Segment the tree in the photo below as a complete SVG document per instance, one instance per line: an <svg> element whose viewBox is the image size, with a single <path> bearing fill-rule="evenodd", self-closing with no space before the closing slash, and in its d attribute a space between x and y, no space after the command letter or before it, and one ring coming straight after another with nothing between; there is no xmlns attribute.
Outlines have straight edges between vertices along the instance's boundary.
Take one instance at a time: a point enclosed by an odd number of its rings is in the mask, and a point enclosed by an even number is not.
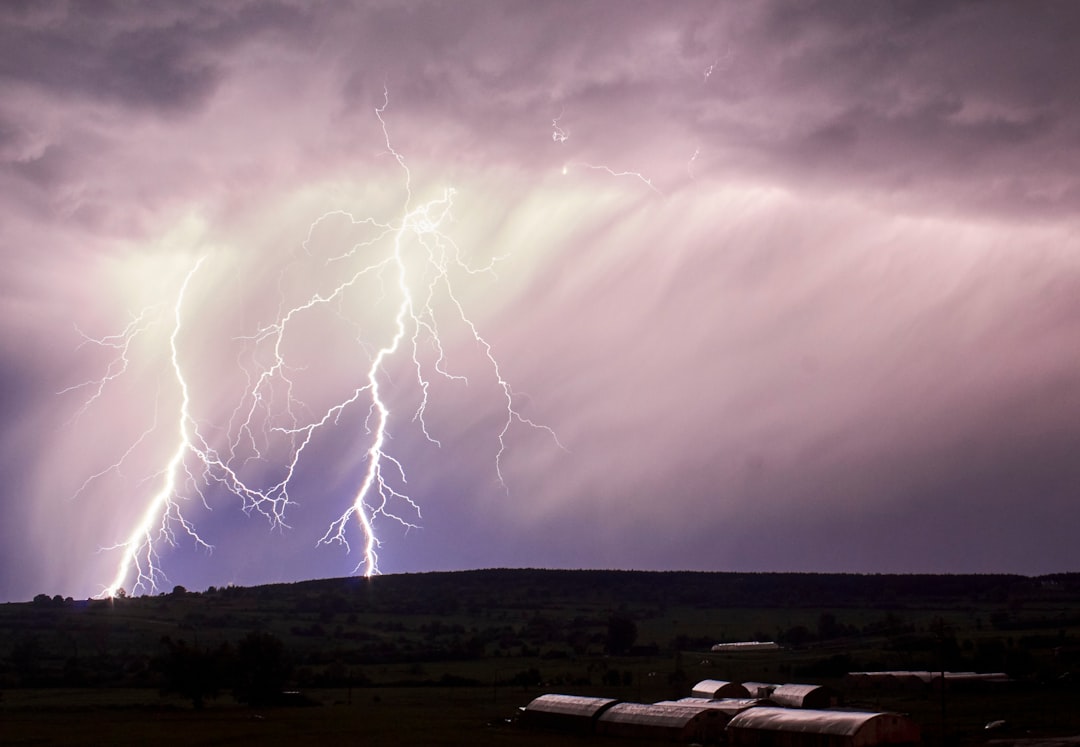
<svg viewBox="0 0 1080 747"><path fill-rule="evenodd" d="M195 710L202 710L206 700L216 698L225 682L225 676L229 651L225 644L215 652L188 646L184 640L172 641L171 637L166 636L161 639L161 643L166 649L165 653L155 661L155 667L163 675L162 694L175 694L191 699Z"/></svg>
<svg viewBox="0 0 1080 747"><path fill-rule="evenodd" d="M238 701L252 705L268 705L278 701L291 673L291 667L286 659L282 641L271 633L265 632L251 632L240 641L236 648L233 670L233 694Z"/></svg>

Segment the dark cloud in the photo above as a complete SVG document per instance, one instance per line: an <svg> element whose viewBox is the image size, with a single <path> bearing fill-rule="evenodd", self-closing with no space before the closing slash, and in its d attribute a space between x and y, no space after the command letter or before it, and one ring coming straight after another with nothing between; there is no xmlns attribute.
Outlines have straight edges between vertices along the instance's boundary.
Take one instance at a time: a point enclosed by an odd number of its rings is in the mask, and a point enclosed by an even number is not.
<svg viewBox="0 0 1080 747"><path fill-rule="evenodd" d="M746 152L728 149L736 165L784 173L812 182L858 184L925 203L925 193L932 191L939 205L963 205L973 210L1058 212L1073 209L1077 152L1075 130L1079 118L1077 80L1060 74L1080 61L1076 48L1069 40L1080 24L1080 14L1061 4L1039 3L1019 20L1007 4L889 4L873 7L851 3L768 6L733 45L733 63L711 89L722 95L700 108L700 126L719 127Z"/></svg>
<svg viewBox="0 0 1080 747"><path fill-rule="evenodd" d="M21 85L38 87L57 95L92 100L113 100L134 107L178 112L200 104L213 92L222 75L220 63L234 46L273 31L281 37L306 32L309 16L290 3L187 3L181 6L119 2L84 3L46 2L24 6L6 4L0 36L4 53L0 55L0 75Z"/></svg>

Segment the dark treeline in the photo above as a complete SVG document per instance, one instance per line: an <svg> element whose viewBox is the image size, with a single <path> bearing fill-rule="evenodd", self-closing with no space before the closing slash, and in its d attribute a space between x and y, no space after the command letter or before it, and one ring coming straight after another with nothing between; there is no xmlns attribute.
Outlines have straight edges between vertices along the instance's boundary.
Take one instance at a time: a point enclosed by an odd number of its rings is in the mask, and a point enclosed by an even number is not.
<svg viewBox="0 0 1080 747"><path fill-rule="evenodd" d="M352 603L391 613L438 612L468 604L486 604L535 606L536 600L596 598L618 603L684 605L708 608L741 607L902 607L913 602L920 604L932 599L998 603L1016 599L1052 598L1080 593L1080 573L1058 574L1036 577L1000 574L932 575L928 574L727 573L721 572L510 569L386 575L372 578L350 577L248 587L209 588L206 593L263 597L273 596L315 599L326 593L348 592ZM71 605L74 600L40 593L33 602L40 607Z"/></svg>
<svg viewBox="0 0 1080 747"><path fill-rule="evenodd" d="M793 656L776 660L777 673L833 676L857 669L939 668L1004 670L1021 677L1052 677L1080 667L1080 573L1033 578L1013 575L890 575L498 569L333 579L249 587L210 588L196 593L177 586L169 593L104 600L76 600L42 593L29 603L0 605L0 687L155 687L199 702L225 691L241 702L258 702L287 687L531 684L539 682L626 684L638 664L616 663L616 657L635 659L650 671L669 667L673 681L681 681L681 652L705 652L720 640L778 640ZM259 671L254 662L260 658L277 663L272 671ZM269 683L261 693L252 683ZM475 662L488 667L478 676Z"/></svg>
<svg viewBox="0 0 1080 747"><path fill-rule="evenodd" d="M1059 574L1052 576L989 575L757 573L671 572L515 569L496 569L458 572L390 575L369 579L336 579L257 587L261 589L310 595L347 589L360 592L370 607L393 613L426 612L457 609L464 605L512 605L535 606L537 602L590 598L625 604L696 606L709 610L730 607L838 608L851 607L901 608L935 599L962 602L1004 603L1018 599L1050 598L1080 593L1080 574Z"/></svg>

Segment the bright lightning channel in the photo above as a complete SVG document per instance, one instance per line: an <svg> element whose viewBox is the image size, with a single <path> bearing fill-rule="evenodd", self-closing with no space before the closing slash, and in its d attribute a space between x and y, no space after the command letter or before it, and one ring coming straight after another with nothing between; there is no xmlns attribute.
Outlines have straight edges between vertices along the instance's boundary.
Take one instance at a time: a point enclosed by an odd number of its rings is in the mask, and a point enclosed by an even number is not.
<svg viewBox="0 0 1080 747"><path fill-rule="evenodd" d="M393 147L384 114L390 101L387 90L376 111L387 150L402 170L405 192L400 221L395 224L355 218L344 210L325 214L310 225L305 250L318 224L333 215L346 216L354 225L365 224L377 228L377 235L325 263L344 263L387 239L391 248L387 255L354 271L329 293L313 293L301 303L279 313L277 320L240 341L270 354L268 364L247 373L249 385L223 429L228 433L223 453L205 441L191 412L191 396L178 343L184 325L183 306L189 285L204 261L200 258L186 276L173 307L169 349L172 372L182 397L176 419L178 431L173 454L158 474L161 483L126 540L104 549L123 552L116 573L101 596L114 597L129 579L133 590L154 593L166 580L158 550L159 543L174 545L180 530L208 551L212 549L180 511L179 499L192 492L209 508L202 487L216 484L241 499L243 511L263 514L274 527L286 527L285 514L292 501L290 489L303 455L318 431L337 425L346 409L367 406L365 469L350 503L315 544L337 544L352 552L351 532L359 531L360 558L353 571L368 576L379 573L377 521L381 517L415 529L421 507L405 492L405 466L386 450L393 413L382 388L381 376L392 360L407 356L422 397L412 417L427 440L439 446L424 420L432 374L464 382L466 377L449 372L434 301L440 292L483 353L504 400L505 414L498 431L494 470L501 485L507 489L501 466L510 430L516 423L544 431L559 448L563 448L553 430L524 416L516 409L514 391L502 374L490 343L480 334L453 290L451 268L473 274L492 271L498 257L485 267L473 268L464 261L456 244L440 230L451 214L454 190L446 188L441 197L413 206L412 176L403 154ZM305 424L295 415L303 403L294 400L285 347L286 336L310 311L337 302L365 276L393 274L397 305L390 338L373 352L363 376L351 393ZM118 357L101 379L85 382L64 391L91 388L91 394L80 413L101 396L103 389L126 371L131 341L151 324L146 312L131 322L120 335L89 341L118 350ZM290 445L275 482L259 486L240 475L251 460L262 461L264 448L281 440ZM417 245L427 280L419 290L410 281L408 261ZM87 479L79 491L101 475L119 468L148 433L144 433L116 463ZM425 344L436 350L434 364L423 364L420 351ZM285 386L285 403L274 396L276 386Z"/></svg>
<svg viewBox="0 0 1080 747"><path fill-rule="evenodd" d="M342 411L362 398L369 406L368 425L371 441L366 453L366 470L351 504L329 527L317 544L339 544L350 552L349 529L355 519L360 526L361 559L353 571L368 576L377 574L379 541L374 524L379 516L398 522L407 529L417 526L392 508L398 503L420 518L420 507L397 484L406 482L403 465L385 450L391 411L382 392L379 375L389 360L406 348L423 397L412 419L418 422L425 437L438 446L424 419L430 382L419 356L422 340L433 344L437 352L433 372L447 379L466 381L465 377L450 373L445 366L446 358L438 330L438 315L433 307L437 289L442 291L483 352L505 400L505 418L497 435L499 447L495 456L495 469L500 484L506 488L501 466L509 430L515 422L546 431L561 448L554 431L527 418L515 409L512 389L502 375L491 346L465 312L453 289L449 273L451 265L470 274L492 270L494 263L482 268L470 268L461 258L458 248L439 228L450 218L454 189L446 189L442 196L413 208L412 177L404 155L394 148L384 114L389 103L385 89L383 103L374 110L383 132L385 147L403 171L406 196L399 226L380 225L383 230L376 239L392 234L392 253L382 261L365 266L325 297L315 298L285 314L274 333L274 348L277 352L289 321L301 311L339 296L363 275L385 269L393 272L399 300L391 339L374 354L362 385L349 398L330 407L321 419L307 425L279 430L284 434L301 437L298 454L310 441L315 431L336 420ZM431 276L424 295L418 297L409 283L406 243L411 239L427 254L421 258ZM282 375L286 368L279 351L270 369ZM350 221L376 224L371 220L359 221L349 214ZM284 482L291 478L291 465ZM361 244L366 249L372 242Z"/></svg>
<svg viewBox="0 0 1080 747"><path fill-rule="evenodd" d="M122 549L122 556L114 578L101 596L112 597L118 593L126 579L134 572L135 588L146 587L152 592L163 577L156 548L155 534L175 545L173 523L179 524L197 543L209 550L210 546L199 537L193 526L182 515L176 502L181 474L185 469L185 457L192 451L206 461L206 454L195 447L194 438L197 434L190 412L190 394L180 361L177 341L183 325L181 310L185 294L192 278L204 261L201 257L188 273L181 287L173 312L174 325L170 338L171 363L181 394L178 441L175 451L161 474L163 484L148 503L139 522L125 541L108 549Z"/></svg>
<svg viewBox="0 0 1080 747"><path fill-rule="evenodd" d="M552 119L552 141L556 143L561 143L566 142L569 138L569 133L557 124L562 115L560 117Z"/></svg>
<svg viewBox="0 0 1080 747"><path fill-rule="evenodd" d="M617 171L605 165L597 165L585 162L577 162L563 166L562 174L567 175L571 166L579 166L594 170L603 171L614 177L630 177L638 180L645 184L650 189L658 194L663 194L652 182L650 178L639 172L633 171Z"/></svg>

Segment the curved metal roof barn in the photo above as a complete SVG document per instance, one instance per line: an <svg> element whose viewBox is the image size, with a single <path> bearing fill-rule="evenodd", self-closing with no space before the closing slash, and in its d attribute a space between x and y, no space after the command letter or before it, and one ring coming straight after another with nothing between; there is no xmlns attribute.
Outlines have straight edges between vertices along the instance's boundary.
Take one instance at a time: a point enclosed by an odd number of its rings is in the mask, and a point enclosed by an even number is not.
<svg viewBox="0 0 1080 747"><path fill-rule="evenodd" d="M521 724L530 728L555 730L583 734L593 734L597 718L608 708L619 702L615 699L556 694L545 694L536 698L525 707L521 716Z"/></svg>
<svg viewBox="0 0 1080 747"><path fill-rule="evenodd" d="M729 721L726 732L728 743L738 747L801 747L805 745L816 747L875 747L879 745L919 745L921 736L918 724L901 714L843 711L803 710L764 707L749 709L735 716Z"/></svg>
<svg viewBox="0 0 1080 747"><path fill-rule="evenodd" d="M710 699L731 698L749 698L749 693L743 685L734 682L707 679L699 682L692 688L691 695L695 697Z"/></svg>
<svg viewBox="0 0 1080 747"><path fill-rule="evenodd" d="M779 706L798 709L816 709L827 708L835 704L838 698L837 693L830 688L821 685L799 684L784 684L774 689L769 697Z"/></svg>

